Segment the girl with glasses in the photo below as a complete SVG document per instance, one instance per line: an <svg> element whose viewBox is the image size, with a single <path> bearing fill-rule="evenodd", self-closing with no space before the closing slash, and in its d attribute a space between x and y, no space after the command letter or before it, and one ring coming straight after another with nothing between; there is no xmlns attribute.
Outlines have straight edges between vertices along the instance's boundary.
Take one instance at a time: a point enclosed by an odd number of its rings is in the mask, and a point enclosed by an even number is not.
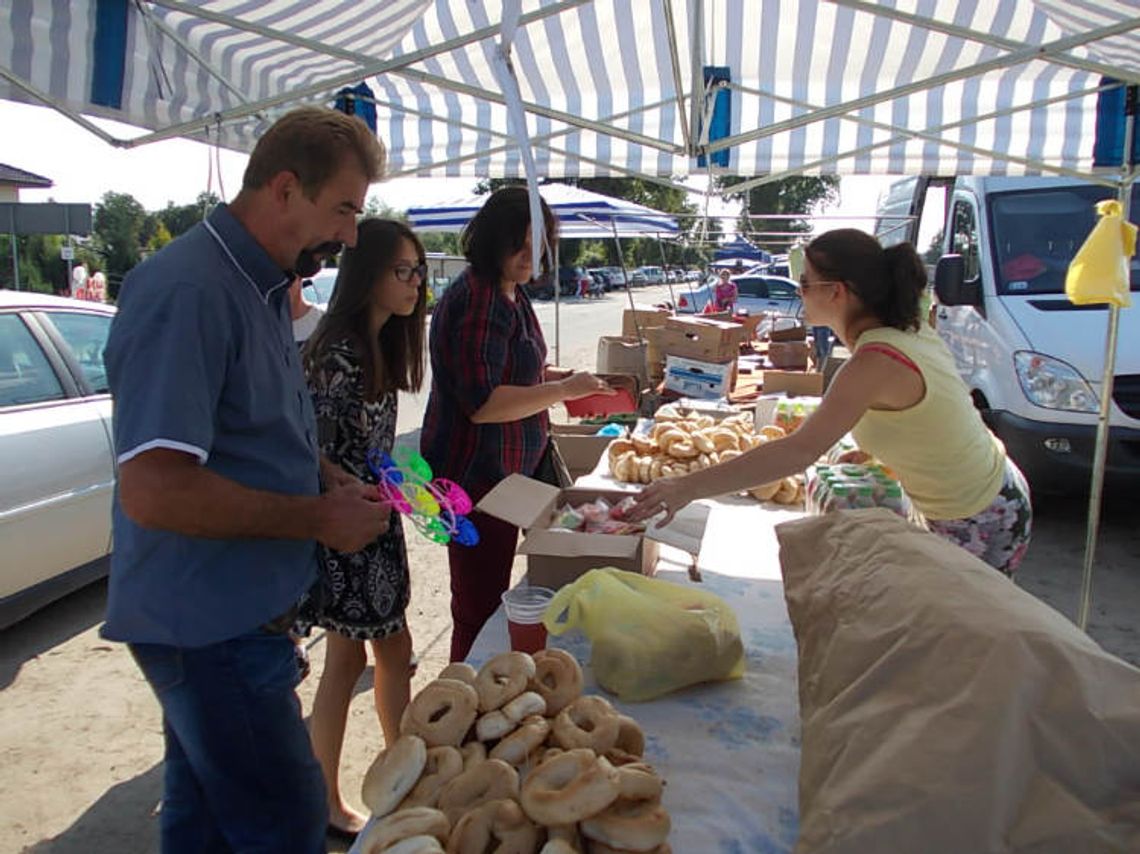
<svg viewBox="0 0 1140 854"><path fill-rule="evenodd" d="M929 530L963 547L1006 575L1012 575L1024 556L1030 537L1032 513L1028 484L999 441L986 426L956 368L952 353L925 320L921 302L927 279L922 261L909 243L883 249L873 237L854 229L838 229L819 236L807 246L801 288L806 323L830 326L853 355L835 376L817 410L791 435L756 448L727 463L689 475L655 482L640 494L633 518L645 518L664 509L666 522L679 509L694 499L743 490L803 471L850 431L864 457L873 456L894 470Z"/></svg>
<svg viewBox="0 0 1140 854"><path fill-rule="evenodd" d="M318 442L323 456L365 485L377 482L365 462L371 448L390 451L395 438L398 391L419 391L425 373L424 333L426 309L425 252L417 236L401 222L371 218L360 221L356 246L344 250L329 310L306 345L303 360L317 420ZM332 834L353 836L367 820L346 803L339 790L338 771L349 706L355 685L367 662L366 646L371 647L375 661L373 686L375 703L386 745L398 739L399 722L410 695L412 644L405 617L410 591L408 563L400 516L380 503L376 512L389 514L388 532L351 555L320 546L320 579L302 605L298 628L306 633L314 625L326 628L326 660L314 701L310 727L313 746L325 777Z"/></svg>

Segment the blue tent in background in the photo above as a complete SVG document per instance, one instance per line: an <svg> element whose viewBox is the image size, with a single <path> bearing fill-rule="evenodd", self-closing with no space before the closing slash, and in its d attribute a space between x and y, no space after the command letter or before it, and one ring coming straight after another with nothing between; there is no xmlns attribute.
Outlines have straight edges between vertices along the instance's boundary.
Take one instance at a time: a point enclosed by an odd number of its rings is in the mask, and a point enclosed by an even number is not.
<svg viewBox="0 0 1140 854"><path fill-rule="evenodd" d="M736 260L757 262L755 263L767 262L771 260L771 255L743 238L738 239L718 246L714 258L714 263L726 260L736 261Z"/></svg>

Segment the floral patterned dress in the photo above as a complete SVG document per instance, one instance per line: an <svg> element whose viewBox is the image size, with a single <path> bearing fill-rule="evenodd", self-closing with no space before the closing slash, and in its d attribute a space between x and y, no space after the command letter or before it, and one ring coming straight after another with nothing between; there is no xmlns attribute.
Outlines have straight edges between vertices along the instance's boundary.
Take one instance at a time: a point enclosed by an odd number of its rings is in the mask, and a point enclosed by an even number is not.
<svg viewBox="0 0 1140 854"><path fill-rule="evenodd" d="M319 549L320 568L318 581L301 604L297 628L305 634L314 624L355 640L378 639L397 633L406 626L405 613L411 591L404 535L399 514L394 512L389 530L357 553L342 553L321 545ZM397 393L389 392L375 402L365 401L363 368L352 342L346 339L329 348L308 379L317 421L320 450L328 460L369 484L377 482L366 464L366 455L371 448L390 451L394 443L397 414Z"/></svg>

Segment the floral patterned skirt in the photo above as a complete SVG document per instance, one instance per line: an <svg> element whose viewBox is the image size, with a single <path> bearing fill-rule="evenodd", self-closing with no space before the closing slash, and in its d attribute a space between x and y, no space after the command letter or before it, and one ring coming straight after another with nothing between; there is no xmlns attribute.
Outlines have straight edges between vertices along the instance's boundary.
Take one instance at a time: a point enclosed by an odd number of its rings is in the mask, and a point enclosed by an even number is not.
<svg viewBox="0 0 1140 854"><path fill-rule="evenodd" d="M952 520L925 520L929 530L960 546L1011 578L1024 557L1029 544L1032 525L1032 506L1029 488L1024 476L1013 461L1007 457L1003 484L996 498L987 508L969 518Z"/></svg>

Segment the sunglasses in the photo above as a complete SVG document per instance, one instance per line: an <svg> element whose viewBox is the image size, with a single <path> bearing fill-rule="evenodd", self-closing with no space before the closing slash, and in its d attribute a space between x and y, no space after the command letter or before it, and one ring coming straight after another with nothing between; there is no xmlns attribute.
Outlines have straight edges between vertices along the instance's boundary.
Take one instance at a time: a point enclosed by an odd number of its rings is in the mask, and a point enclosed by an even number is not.
<svg viewBox="0 0 1140 854"><path fill-rule="evenodd" d="M812 288L832 284L843 284L843 280L819 280L811 283L807 278L805 273L800 275L798 282L798 289L802 292L806 292Z"/></svg>
<svg viewBox="0 0 1140 854"><path fill-rule="evenodd" d="M425 280L427 276L428 268L426 264L422 264L414 266L402 264L393 267L392 269L397 279L402 282L406 282L410 281L413 275L417 276L421 282Z"/></svg>

